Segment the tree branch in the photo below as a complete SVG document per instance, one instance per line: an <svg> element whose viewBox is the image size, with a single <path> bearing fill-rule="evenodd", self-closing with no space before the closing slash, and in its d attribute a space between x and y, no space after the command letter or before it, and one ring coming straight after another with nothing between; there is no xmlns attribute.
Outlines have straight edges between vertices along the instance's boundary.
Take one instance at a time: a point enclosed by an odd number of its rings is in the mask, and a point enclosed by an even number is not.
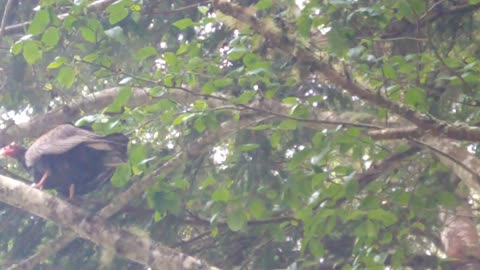
<svg viewBox="0 0 480 270"><path fill-rule="evenodd" d="M26 211L46 219L51 220L64 227L70 228L80 237L91 241L100 246L113 250L118 254L139 263L159 269L217 269L200 260L186 255L178 251L169 248L153 241L149 238L144 236L138 236L109 223L103 218L99 216L90 216L85 210L67 203L49 194L33 188L13 179L0 175L0 200L8 204Z"/></svg>
<svg viewBox="0 0 480 270"><path fill-rule="evenodd" d="M13 2L15 0L8 0L7 4L5 5L4 10L3 16L1 21L0 30L0 39L3 35L5 30L6 24L5 26L6 20L7 18Z"/></svg>
<svg viewBox="0 0 480 270"><path fill-rule="evenodd" d="M301 45L292 40L282 31L272 26L272 24L264 23L255 16L255 12L247 11L247 9L238 5L225 0L214 0L213 7L223 13L249 25L266 39L271 47L275 47L295 56L302 65L308 65L315 71L325 76L329 82L338 86L338 90L344 89L353 96L356 96L375 105L385 108L397 114L413 123L424 131L429 131L434 134L441 134L452 139L474 141L480 141L480 128L476 127L468 126L464 124L448 124L433 117L416 111L405 105L394 102L378 93L374 93L363 86L347 78L338 72L323 61L316 51Z"/></svg>

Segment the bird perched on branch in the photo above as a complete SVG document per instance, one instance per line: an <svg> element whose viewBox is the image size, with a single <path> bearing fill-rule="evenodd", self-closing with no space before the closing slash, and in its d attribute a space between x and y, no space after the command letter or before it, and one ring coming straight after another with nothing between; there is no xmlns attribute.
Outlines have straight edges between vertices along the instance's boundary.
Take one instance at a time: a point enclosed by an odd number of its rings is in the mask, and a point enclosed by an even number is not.
<svg viewBox="0 0 480 270"><path fill-rule="evenodd" d="M129 140L125 135L118 133L105 136L101 136L89 130L68 124L58 126L39 137L28 149L15 143L6 146L0 149L0 155L9 156L18 160L31 174L35 183L33 186L39 189L54 189L71 200L76 195L81 195L92 191L100 184L110 179L116 167L127 161L127 147Z"/></svg>

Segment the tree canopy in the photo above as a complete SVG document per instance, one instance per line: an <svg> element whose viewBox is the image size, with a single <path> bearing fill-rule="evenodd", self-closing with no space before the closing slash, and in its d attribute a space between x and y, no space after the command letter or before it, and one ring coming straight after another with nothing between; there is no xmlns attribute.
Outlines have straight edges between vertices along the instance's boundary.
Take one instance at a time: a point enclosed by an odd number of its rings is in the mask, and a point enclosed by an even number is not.
<svg viewBox="0 0 480 270"><path fill-rule="evenodd" d="M480 243L477 227L480 186L480 92L475 91L480 82L480 49L476 30L480 23L480 0L447 0L334 0L328 1L294 0L159 0L75 0L0 0L0 114L0 146L14 141L27 145L51 128L66 122L88 127L102 135L120 132L130 137L128 162L117 168L110 182L75 203L52 191L40 191L29 187L31 176L12 160L0 159L0 265L6 269L208 269L480 269Z"/></svg>

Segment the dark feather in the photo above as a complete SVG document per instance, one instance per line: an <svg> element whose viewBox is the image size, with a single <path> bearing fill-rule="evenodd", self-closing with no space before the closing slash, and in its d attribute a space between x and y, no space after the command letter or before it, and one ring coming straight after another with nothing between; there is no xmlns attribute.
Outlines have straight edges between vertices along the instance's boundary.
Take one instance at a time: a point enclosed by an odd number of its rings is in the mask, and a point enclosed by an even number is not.
<svg viewBox="0 0 480 270"><path fill-rule="evenodd" d="M116 167L127 160L127 148L129 140L125 135L119 133L103 136L97 134L91 131L68 124L58 126L40 137L25 151L25 148L14 145L19 154L15 155L9 154L21 162L30 172L33 176L34 182L38 183L45 173L49 171L49 176L45 182L44 189L55 189L60 193L67 196L69 195L69 187L73 184L75 187L75 194L81 195L93 191L98 185L107 181L110 179Z"/></svg>
<svg viewBox="0 0 480 270"><path fill-rule="evenodd" d="M68 124L64 124L58 126L55 128L44 134L40 137L30 146L25 154L25 160L27 167L29 167L36 162L41 156L59 154L65 153L82 143L88 145L92 148L107 151L114 149L117 143L119 148L126 143L128 143L128 138L122 134L115 134L115 136L123 136L123 141L118 140L110 140L107 138L114 136L113 134L105 137L99 135L93 132Z"/></svg>

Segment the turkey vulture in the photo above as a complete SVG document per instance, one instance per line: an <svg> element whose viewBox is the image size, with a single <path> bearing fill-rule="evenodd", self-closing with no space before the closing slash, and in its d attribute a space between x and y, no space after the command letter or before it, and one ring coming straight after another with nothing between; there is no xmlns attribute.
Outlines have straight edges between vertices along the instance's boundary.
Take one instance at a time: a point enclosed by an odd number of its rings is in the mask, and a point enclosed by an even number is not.
<svg viewBox="0 0 480 270"><path fill-rule="evenodd" d="M127 160L127 152L128 138L120 132L106 136L101 136L89 130L77 127L70 124L64 124L56 127L38 138L28 149L14 143L0 149L0 155L9 156L16 159L33 175L34 187L41 189L53 189L72 200L76 194L81 195L92 191L100 184L110 179L116 167Z"/></svg>

